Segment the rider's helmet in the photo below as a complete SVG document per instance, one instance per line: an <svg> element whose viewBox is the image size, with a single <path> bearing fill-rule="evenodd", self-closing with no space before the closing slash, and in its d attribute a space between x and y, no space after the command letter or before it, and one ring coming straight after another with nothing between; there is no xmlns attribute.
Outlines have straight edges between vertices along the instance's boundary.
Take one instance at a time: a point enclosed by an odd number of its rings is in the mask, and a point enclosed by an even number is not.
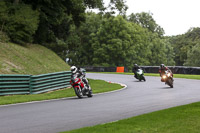
<svg viewBox="0 0 200 133"><path fill-rule="evenodd" d="M164 63L163 65L162 63L160 66L161 69L164 69L165 67Z"/></svg>
<svg viewBox="0 0 200 133"><path fill-rule="evenodd" d="M136 64L134 64L134 67L138 67L138 65Z"/></svg>
<svg viewBox="0 0 200 133"><path fill-rule="evenodd" d="M78 72L77 71L77 67L76 66L72 66L71 68L71 72L74 73Z"/></svg>

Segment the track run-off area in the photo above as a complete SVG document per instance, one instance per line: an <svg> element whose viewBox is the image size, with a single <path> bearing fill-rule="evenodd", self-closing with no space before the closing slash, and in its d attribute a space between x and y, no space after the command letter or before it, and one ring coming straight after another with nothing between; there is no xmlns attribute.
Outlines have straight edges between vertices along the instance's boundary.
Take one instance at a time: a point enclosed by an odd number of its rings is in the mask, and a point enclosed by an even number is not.
<svg viewBox="0 0 200 133"><path fill-rule="evenodd" d="M200 80L183 79L175 78L174 81L174 88L171 88L160 81L160 77L154 77L146 76L146 82L140 82L133 77L133 75L100 74L92 73L87 73L87 78L98 79L125 84L127 85L126 89L119 91L97 95L95 95L91 98L87 98L79 99L76 97L57 100L46 101L12 105L4 106L0 106L0 133L12 133L10 132L19 133L53 133L70 130L78 128L100 124L119 120L142 114L164 109L168 108L200 101Z"/></svg>

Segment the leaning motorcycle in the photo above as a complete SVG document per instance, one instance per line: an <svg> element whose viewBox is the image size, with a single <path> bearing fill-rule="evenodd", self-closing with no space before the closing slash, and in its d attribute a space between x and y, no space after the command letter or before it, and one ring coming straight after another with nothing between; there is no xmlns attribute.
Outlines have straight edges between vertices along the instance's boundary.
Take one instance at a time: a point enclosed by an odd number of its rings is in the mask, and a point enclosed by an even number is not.
<svg viewBox="0 0 200 133"><path fill-rule="evenodd" d="M139 80L140 81L144 80L145 82L146 80L144 76L144 71L142 69L138 69L138 71L136 71L136 73L135 78Z"/></svg>
<svg viewBox="0 0 200 133"><path fill-rule="evenodd" d="M168 85L172 88L173 88L173 84L174 80L172 76L172 73L168 71L164 71L166 72L162 75L161 79L162 78L161 80L164 82L166 82L164 83Z"/></svg>
<svg viewBox="0 0 200 133"><path fill-rule="evenodd" d="M92 90L88 82L88 85L87 85L83 82L81 77L77 77L76 75L72 77L70 81L70 83L74 89L75 93L78 97L78 98L82 98L84 96L92 97L93 95L92 94Z"/></svg>

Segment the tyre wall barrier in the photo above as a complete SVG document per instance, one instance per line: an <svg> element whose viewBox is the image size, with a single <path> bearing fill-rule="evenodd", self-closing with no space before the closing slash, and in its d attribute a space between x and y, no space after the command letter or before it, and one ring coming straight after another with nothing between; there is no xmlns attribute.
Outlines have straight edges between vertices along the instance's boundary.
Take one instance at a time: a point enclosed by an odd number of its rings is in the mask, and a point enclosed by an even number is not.
<svg viewBox="0 0 200 133"><path fill-rule="evenodd" d="M116 72L117 71L117 67L94 67L88 66L90 67L86 66L88 67L80 67L83 68L87 71L90 72ZM128 70L125 66L124 68L124 72L128 72Z"/></svg>
<svg viewBox="0 0 200 133"><path fill-rule="evenodd" d="M71 71L65 71L61 72L51 73L46 74L36 75L20 75L2 74L0 76L0 96L2 95L6 95L25 94L37 94L46 92L58 89L65 88L71 86L69 80L70 82L71 76Z"/></svg>
<svg viewBox="0 0 200 133"><path fill-rule="evenodd" d="M174 74L187 74L200 75L200 67L193 67L177 66L168 66L169 70L170 68ZM118 67L83 67L86 71L91 72L116 72L117 68ZM144 71L146 73L158 73L159 67L160 66L141 66L141 67ZM124 72L129 72L128 68L126 67L124 67ZM131 71L133 72L133 67Z"/></svg>
<svg viewBox="0 0 200 133"><path fill-rule="evenodd" d="M169 69L175 74L187 74L200 75L200 67L191 67L177 66L168 66ZM159 67L160 66L141 66L141 67L144 71L146 73L158 73Z"/></svg>

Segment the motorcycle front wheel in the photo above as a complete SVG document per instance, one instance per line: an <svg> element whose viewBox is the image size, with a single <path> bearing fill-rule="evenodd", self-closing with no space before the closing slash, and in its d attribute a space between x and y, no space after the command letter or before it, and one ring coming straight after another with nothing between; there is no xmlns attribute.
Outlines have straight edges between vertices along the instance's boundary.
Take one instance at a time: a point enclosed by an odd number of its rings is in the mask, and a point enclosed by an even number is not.
<svg viewBox="0 0 200 133"><path fill-rule="evenodd" d="M75 92L75 94L79 97L77 98L82 98L83 96L81 89L77 87L74 88Z"/></svg>
<svg viewBox="0 0 200 133"><path fill-rule="evenodd" d="M168 84L172 89L173 87L173 83L172 79L168 79Z"/></svg>
<svg viewBox="0 0 200 133"><path fill-rule="evenodd" d="M143 80L146 81L145 77L143 75Z"/></svg>

